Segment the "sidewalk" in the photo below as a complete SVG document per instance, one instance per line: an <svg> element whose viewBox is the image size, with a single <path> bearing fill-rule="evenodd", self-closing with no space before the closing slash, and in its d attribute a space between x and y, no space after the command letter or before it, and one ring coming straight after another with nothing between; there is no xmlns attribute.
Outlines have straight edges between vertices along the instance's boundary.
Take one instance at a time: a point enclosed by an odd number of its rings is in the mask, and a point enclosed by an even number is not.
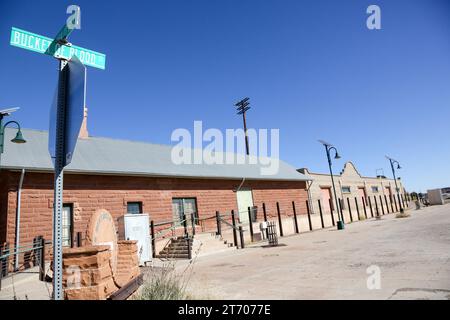
<svg viewBox="0 0 450 320"><path fill-rule="evenodd" d="M345 229L341 231L331 228L285 237L279 238L280 247L264 247L259 244L242 250L230 251L222 254L200 257L195 261L188 290L195 296L216 299L450 299L450 205L426 207L418 211L409 209L410 217L399 219L393 214L382 216L381 220L372 219L346 224ZM371 290L367 284L374 269L379 271L380 288ZM178 270L182 270L186 263L180 262L177 266Z"/></svg>
<svg viewBox="0 0 450 320"><path fill-rule="evenodd" d="M2 279L2 287L0 291L0 300L49 300L52 290L52 284L47 282L39 281L39 267L35 267L15 274L11 274L7 277Z"/></svg>

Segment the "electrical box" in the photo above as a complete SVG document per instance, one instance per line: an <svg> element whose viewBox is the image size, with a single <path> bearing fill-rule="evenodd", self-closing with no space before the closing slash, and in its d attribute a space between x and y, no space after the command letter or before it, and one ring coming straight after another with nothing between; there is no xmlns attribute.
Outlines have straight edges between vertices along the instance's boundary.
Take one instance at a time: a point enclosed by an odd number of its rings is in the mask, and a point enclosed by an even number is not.
<svg viewBox="0 0 450 320"><path fill-rule="evenodd" d="M152 260L152 255L151 238L149 226L149 214L126 214L119 219L119 238L122 240L137 240L139 263L141 265L145 265L145 263Z"/></svg>
<svg viewBox="0 0 450 320"><path fill-rule="evenodd" d="M435 189L431 190L428 190L427 192L428 200L431 206L432 205L443 205L444 203L444 201L441 189Z"/></svg>

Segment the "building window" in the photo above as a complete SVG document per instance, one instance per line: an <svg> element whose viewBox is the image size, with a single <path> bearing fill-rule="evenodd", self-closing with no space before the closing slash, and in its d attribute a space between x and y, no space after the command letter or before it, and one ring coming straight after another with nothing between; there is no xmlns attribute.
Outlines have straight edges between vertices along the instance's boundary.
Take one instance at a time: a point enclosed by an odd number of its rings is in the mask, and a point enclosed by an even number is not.
<svg viewBox="0 0 450 320"><path fill-rule="evenodd" d="M196 198L172 198L173 217L173 221L179 226L185 217L188 225L192 225L192 214L195 220L195 224L198 224L198 215L196 202Z"/></svg>
<svg viewBox="0 0 450 320"><path fill-rule="evenodd" d="M142 212L142 202L127 202L127 213L134 214L141 214Z"/></svg>
<svg viewBox="0 0 450 320"><path fill-rule="evenodd" d="M67 247L72 245L72 240L73 226L72 222L73 216L73 205L71 204L65 204L63 205L62 216L62 245Z"/></svg>
<svg viewBox="0 0 450 320"><path fill-rule="evenodd" d="M345 193L351 193L351 189L350 186L343 186L342 188L342 192Z"/></svg>
<svg viewBox="0 0 450 320"><path fill-rule="evenodd" d="M379 190L378 186L372 186L371 188L373 193L378 193L379 191Z"/></svg>

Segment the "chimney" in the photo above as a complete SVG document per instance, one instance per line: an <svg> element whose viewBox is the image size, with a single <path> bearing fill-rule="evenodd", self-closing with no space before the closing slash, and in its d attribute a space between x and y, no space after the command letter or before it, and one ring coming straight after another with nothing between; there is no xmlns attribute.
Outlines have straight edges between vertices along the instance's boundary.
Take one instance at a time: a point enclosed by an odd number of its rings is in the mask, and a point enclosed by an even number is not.
<svg viewBox="0 0 450 320"><path fill-rule="evenodd" d="M79 136L80 139L87 139L89 136L87 126L87 125L88 108L84 107L84 118L80 129Z"/></svg>

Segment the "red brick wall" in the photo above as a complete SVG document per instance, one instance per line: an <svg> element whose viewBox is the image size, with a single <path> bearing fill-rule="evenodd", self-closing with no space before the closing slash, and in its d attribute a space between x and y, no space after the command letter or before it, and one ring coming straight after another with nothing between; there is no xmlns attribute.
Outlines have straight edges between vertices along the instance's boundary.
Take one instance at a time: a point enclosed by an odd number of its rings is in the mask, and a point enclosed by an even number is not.
<svg viewBox="0 0 450 320"><path fill-rule="evenodd" d="M196 197L199 215L200 218L214 216L216 210L223 212L237 209L237 203L235 190L240 184L241 180L184 179L137 177L126 177L99 175L83 175L65 174L64 179L64 203L74 203L74 232L85 232L90 217L96 209L107 209L116 220L126 212L126 201L142 201L144 213L150 213L150 217L154 222L172 220L172 197ZM52 238L53 174L45 173L34 173L26 172L24 180L22 195L21 222L21 243L30 242L36 235L43 235L47 240ZM258 181L246 181L242 187L253 189L254 204L259 207L258 216L262 218L262 203L265 202L269 216L276 216L276 201L280 202L281 211L283 215L292 215L292 201L296 202L298 215L306 213L305 204L307 197L305 182ZM19 172L8 173L3 171L0 176L9 175L7 229L0 225L0 229L7 241L14 243L16 204L16 192L20 176ZM215 220L209 220L208 225L211 229L215 228ZM0 199L4 198L3 190Z"/></svg>

